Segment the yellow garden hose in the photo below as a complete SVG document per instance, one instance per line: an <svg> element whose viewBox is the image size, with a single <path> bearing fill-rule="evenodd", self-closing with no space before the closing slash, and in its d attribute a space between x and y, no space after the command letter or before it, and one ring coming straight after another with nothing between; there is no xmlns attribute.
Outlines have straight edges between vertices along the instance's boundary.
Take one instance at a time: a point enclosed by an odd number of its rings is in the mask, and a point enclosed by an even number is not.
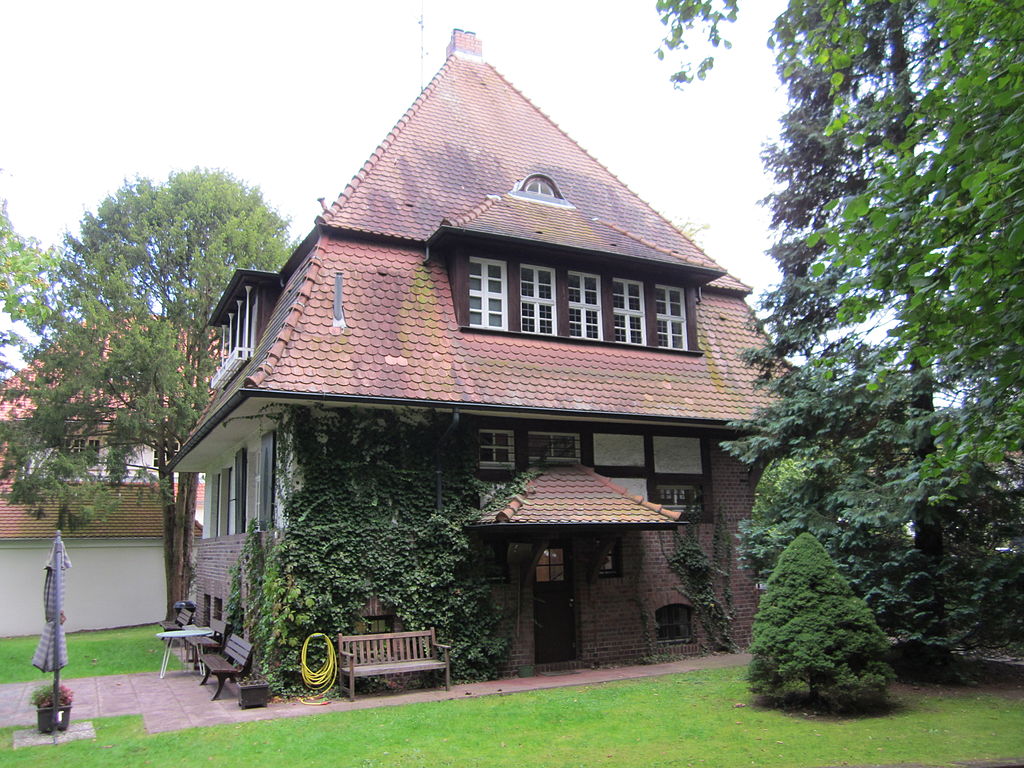
<svg viewBox="0 0 1024 768"><path fill-rule="evenodd" d="M300 699L304 704L321 705L328 703L326 694L335 684L337 672L337 659L333 643L330 637L323 633L314 633L307 637L303 645L301 653L301 673L304 684L311 689L311 695L307 698ZM322 666L316 671L311 670L307 664L307 653L310 642L315 638L323 638L325 642L327 651L325 660Z"/></svg>

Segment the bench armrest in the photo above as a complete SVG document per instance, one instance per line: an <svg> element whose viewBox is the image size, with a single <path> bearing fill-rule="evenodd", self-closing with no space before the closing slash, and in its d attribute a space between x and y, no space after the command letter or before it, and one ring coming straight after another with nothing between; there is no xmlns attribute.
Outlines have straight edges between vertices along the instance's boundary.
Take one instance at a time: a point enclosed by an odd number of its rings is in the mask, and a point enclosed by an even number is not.
<svg viewBox="0 0 1024 768"><path fill-rule="evenodd" d="M446 644L436 643L435 641L434 646L440 649L449 650L450 650L452 646L450 644Z"/></svg>
<svg viewBox="0 0 1024 768"><path fill-rule="evenodd" d="M353 658L354 656L353 652L348 652L340 650L339 649L338 655L342 657L346 657Z"/></svg>

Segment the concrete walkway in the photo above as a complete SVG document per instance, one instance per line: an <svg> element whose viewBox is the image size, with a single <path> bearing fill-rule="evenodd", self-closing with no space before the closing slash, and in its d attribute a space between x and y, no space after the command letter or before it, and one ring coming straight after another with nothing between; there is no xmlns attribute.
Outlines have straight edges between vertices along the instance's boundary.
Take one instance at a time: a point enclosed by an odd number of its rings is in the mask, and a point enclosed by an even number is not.
<svg viewBox="0 0 1024 768"><path fill-rule="evenodd" d="M291 701L271 704L265 708L242 710L237 705L237 687L228 682L219 700L210 702L216 683L199 686L200 677L195 673L172 667L162 681L156 672L111 676L71 679L65 682L74 691L73 722L93 718L141 714L146 728L151 734L209 725L264 720L313 714L493 695L505 695L525 691L592 684L708 669L746 665L751 658L746 654L722 654L661 664L584 670L453 686L451 691L430 690L388 695L361 696L354 702L336 701L320 706L310 706ZM35 727L35 710L28 701L32 691L39 683L0 684L0 727L20 726Z"/></svg>

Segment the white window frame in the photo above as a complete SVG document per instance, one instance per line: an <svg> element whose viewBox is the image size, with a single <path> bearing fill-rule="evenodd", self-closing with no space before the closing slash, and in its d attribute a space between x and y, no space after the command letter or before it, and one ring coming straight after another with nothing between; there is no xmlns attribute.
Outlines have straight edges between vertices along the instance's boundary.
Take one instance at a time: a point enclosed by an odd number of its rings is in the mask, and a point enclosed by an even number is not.
<svg viewBox="0 0 1024 768"><path fill-rule="evenodd" d="M506 262L479 258L469 258L468 288L469 302L467 321L470 327L497 330L508 330L507 271ZM500 281L500 290L496 292L489 286L492 280ZM495 278L489 274L491 266L499 270L499 277ZM473 266L480 266L480 275L471 274ZM480 307L475 309L471 306L474 298L479 299ZM496 316L500 323L496 325L488 321ZM499 302L499 310L493 309L492 302ZM479 314L479 322L473 322L473 314ZM478 281L478 286L474 288L474 280Z"/></svg>
<svg viewBox="0 0 1024 768"><path fill-rule="evenodd" d="M515 435L513 430L493 429L481 429L478 434L479 448L479 468L497 468L502 469L515 468ZM484 460L483 455L486 450L495 451L508 451L508 459L503 461L495 460ZM507 444L501 444L494 440L495 435L501 435L507 437Z"/></svg>
<svg viewBox="0 0 1024 768"><path fill-rule="evenodd" d="M603 329L601 299L601 280L599 275L569 271L567 277L568 285L569 337L593 340L603 340ZM591 278L594 282L594 303L587 301L587 294L592 290L586 287L586 280ZM596 335L589 335L586 330L592 326L596 328ZM574 292L578 295L578 300L574 301L572 297ZM578 314L579 320L573 320L574 312ZM578 328L578 332L574 333L574 323Z"/></svg>
<svg viewBox="0 0 1024 768"><path fill-rule="evenodd" d="M522 332L543 335L557 335L556 282L556 275L553 269L526 264L520 266L520 325ZM546 274L549 281L546 286L550 289L548 298L540 295L543 285L538 278L541 273ZM542 322L550 322L550 330L541 330ZM549 318L540 317L545 307L549 310ZM533 271L533 279L528 281L526 277L527 271ZM535 326L532 330L527 328L528 321ZM528 318L528 307L531 313Z"/></svg>
<svg viewBox="0 0 1024 768"><path fill-rule="evenodd" d="M681 288L662 285L655 285L657 342L659 348L687 350L685 291ZM672 311L674 304L678 304L678 314ZM672 294L678 294L678 303L672 298Z"/></svg>
<svg viewBox="0 0 1024 768"><path fill-rule="evenodd" d="M643 284L638 281L614 278L612 282L614 340L619 343L635 345L646 345L646 337ZM620 332L624 338L619 338Z"/></svg>

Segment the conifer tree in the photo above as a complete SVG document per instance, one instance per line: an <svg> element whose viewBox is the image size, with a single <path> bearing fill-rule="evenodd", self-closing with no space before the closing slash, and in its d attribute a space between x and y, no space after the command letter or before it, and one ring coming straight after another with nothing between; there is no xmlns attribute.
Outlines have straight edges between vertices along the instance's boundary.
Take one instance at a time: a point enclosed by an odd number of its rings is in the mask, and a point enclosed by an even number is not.
<svg viewBox="0 0 1024 768"><path fill-rule="evenodd" d="M172 174L163 184L142 178L126 184L83 218L79 234L70 236L37 287L21 297L23 303L45 306L48 311L24 313L39 341L25 344L26 373L7 384L5 399L23 398L32 408L29 418L5 426L7 470L14 473L11 501L29 505L53 497L82 518L101 513L115 503L106 488L140 476L140 448L148 448L164 500L164 546L168 612L175 601L189 596L197 478L194 473L178 473L177 482L169 464L178 444L184 442L210 397L209 382L215 366L214 335L206 323L235 268L279 269L290 250L286 222L266 204L257 188L249 188L224 172L196 169Z"/></svg>
<svg viewBox="0 0 1024 768"><path fill-rule="evenodd" d="M785 459L802 470L788 478L788 499L753 523L754 544L768 539L766 528L817 531L910 659L944 665L952 647L1004 643L1013 637L996 606L1020 604L1011 597L1024 581L1024 558L1005 547L1024 530L1024 514L1011 451L1020 449L1020 379L1006 367L1019 369L1020 324L1006 323L1024 304L1004 300L1022 291L1018 251L1001 247L1024 235L1006 167L1021 122L1008 119L1020 107L1022 70L1018 45L1022 17L997 3L988 12L945 0L882 2L792 1L775 22L771 40L791 103L778 141L763 157L779 188L767 201L779 239L771 250L783 276L780 285L761 298L767 342L750 356L776 400L749 425L749 436L731 446L737 455L753 464ZM739 0L661 0L658 5L671 29L670 45L704 25L712 41L723 39L720 25L737 17ZM972 163L944 164L942 157L964 154L945 131L952 126L988 125L998 140L966 142L987 173L964 177ZM960 193L978 183L999 214L991 217ZM990 264L1004 280L974 279ZM947 226L921 211L937 211L958 220ZM977 300L983 323L966 307ZM957 176L956 191L945 182L948 174Z"/></svg>
<svg viewBox="0 0 1024 768"><path fill-rule="evenodd" d="M804 705L826 711L839 712L870 708L885 704L887 682L894 676L884 659L890 645L864 601L855 595L821 544L810 533L803 533L790 544L779 558L755 617L749 674L752 690L774 704L783 706Z"/></svg>

